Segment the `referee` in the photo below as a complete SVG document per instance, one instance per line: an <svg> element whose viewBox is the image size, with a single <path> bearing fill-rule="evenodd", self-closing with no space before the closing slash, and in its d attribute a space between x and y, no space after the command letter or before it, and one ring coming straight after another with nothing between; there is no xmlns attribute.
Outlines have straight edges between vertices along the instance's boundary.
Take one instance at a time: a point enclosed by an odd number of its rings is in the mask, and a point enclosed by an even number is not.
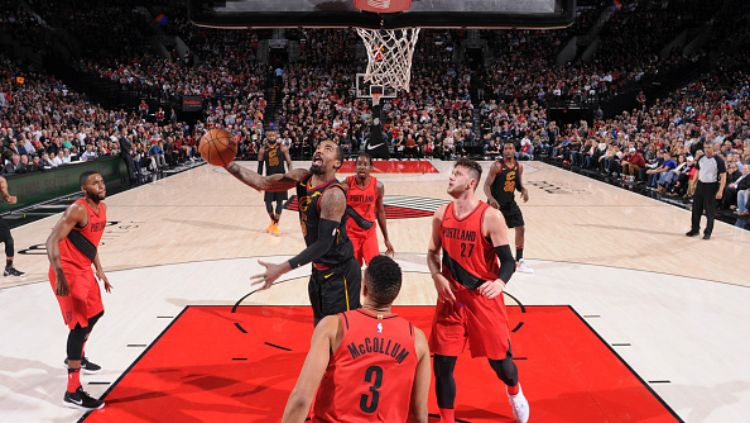
<svg viewBox="0 0 750 423"><path fill-rule="evenodd" d="M693 199L692 212L692 223L691 230L685 234L691 237L699 234L701 216L705 210L707 221L703 239L706 240L710 239L714 224L714 217L716 210L717 200L721 200L726 182L726 167L724 161L718 156L714 155L714 148L712 144L708 142L704 144L704 155L698 150L697 157L697 166L698 171L696 174L698 179L697 188Z"/></svg>

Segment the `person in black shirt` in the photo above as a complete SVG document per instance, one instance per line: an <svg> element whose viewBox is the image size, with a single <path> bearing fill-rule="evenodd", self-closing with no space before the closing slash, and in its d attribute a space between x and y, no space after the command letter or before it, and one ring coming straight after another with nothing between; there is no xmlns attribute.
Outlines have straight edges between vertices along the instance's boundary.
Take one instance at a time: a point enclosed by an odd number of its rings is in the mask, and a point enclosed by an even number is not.
<svg viewBox="0 0 750 423"><path fill-rule="evenodd" d="M312 273L307 287L314 314L315 325L324 317L360 307L361 268L354 257L353 248L346 231L347 206L345 189L336 178L336 172L342 165L343 153L338 145L330 140L323 140L318 145L313 155L310 169L295 169L282 174L263 176L239 165L233 161L225 167L228 172L244 183L259 191L280 192L296 186L301 227L307 248L290 260L277 264L258 261L265 269L265 273L251 277L253 282L262 282L265 290L283 274L308 263L312 263Z"/></svg>

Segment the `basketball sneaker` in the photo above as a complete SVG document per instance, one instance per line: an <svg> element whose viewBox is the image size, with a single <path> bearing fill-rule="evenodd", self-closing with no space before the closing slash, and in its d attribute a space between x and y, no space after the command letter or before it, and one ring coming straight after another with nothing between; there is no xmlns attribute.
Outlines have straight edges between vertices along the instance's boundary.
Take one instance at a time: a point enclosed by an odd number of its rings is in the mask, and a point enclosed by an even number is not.
<svg viewBox="0 0 750 423"><path fill-rule="evenodd" d="M519 392L515 395L508 394L509 403L510 403L516 422L521 423L527 423L529 419L530 411L529 403L523 394L523 392L519 384Z"/></svg>
<svg viewBox="0 0 750 423"><path fill-rule="evenodd" d="M275 224L274 220L273 222L272 220L266 228L265 227L265 232L268 233L273 233L272 231Z"/></svg>
<svg viewBox="0 0 750 423"><path fill-rule="evenodd" d="M90 410L101 409L105 405L103 401L93 398L80 387L73 393L67 392L64 394L63 403L67 407L85 410Z"/></svg>
<svg viewBox="0 0 750 423"><path fill-rule="evenodd" d="M534 272L535 271L526 264L524 259L522 259L517 262L517 265L516 270L522 273L524 273L533 274Z"/></svg>
<svg viewBox="0 0 750 423"><path fill-rule="evenodd" d="M4 270L4 276L22 276L26 273L24 272L18 271L15 267L11 266L6 266Z"/></svg>
<svg viewBox="0 0 750 423"><path fill-rule="evenodd" d="M280 230L277 223L273 223L270 229L270 233L273 235L278 236L280 235Z"/></svg>
<svg viewBox="0 0 750 423"><path fill-rule="evenodd" d="M84 374L95 374L101 371L101 366L91 362L85 357L81 361L81 369ZM68 359L65 359L64 363L66 368L68 368Z"/></svg>

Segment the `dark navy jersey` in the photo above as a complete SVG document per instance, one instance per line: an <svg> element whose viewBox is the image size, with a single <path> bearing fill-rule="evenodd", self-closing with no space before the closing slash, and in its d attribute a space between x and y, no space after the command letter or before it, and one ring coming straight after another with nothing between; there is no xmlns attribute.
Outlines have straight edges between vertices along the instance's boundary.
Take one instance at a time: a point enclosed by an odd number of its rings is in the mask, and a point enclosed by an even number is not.
<svg viewBox="0 0 750 423"><path fill-rule="evenodd" d="M314 187L310 185L312 175L309 175L297 184L296 188L299 207L299 216L302 231L307 247L317 241L320 218L320 201L324 192L328 189L343 189L338 180L334 178L323 184ZM334 245L321 257L313 263L330 267L335 267L353 258L353 247L346 231L346 214L341 221L336 229Z"/></svg>
<svg viewBox="0 0 750 423"><path fill-rule="evenodd" d="M509 167L503 160L498 160L499 171L496 176L491 186L491 193L493 198L497 201L499 205L506 205L514 202L514 192L518 189L520 189L519 178L519 174L520 164L516 161L513 167Z"/></svg>

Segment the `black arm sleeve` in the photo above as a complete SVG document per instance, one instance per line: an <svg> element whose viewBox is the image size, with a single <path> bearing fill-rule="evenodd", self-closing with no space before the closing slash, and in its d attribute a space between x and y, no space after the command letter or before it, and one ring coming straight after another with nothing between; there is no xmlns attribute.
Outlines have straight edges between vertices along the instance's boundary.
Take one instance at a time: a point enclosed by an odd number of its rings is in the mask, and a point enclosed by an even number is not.
<svg viewBox="0 0 750 423"><path fill-rule="evenodd" d="M317 240L296 256L289 260L290 266L293 269L314 261L321 257L333 246L340 222L325 219L321 219L318 226L318 233Z"/></svg>
<svg viewBox="0 0 750 423"><path fill-rule="evenodd" d="M265 160L258 160L258 165L257 172L259 175L263 175L264 161Z"/></svg>
<svg viewBox="0 0 750 423"><path fill-rule="evenodd" d="M498 276L501 280L507 284L509 281L516 268L516 264L512 254L511 247L507 244L506 245L496 246L495 251L500 261L500 270Z"/></svg>

